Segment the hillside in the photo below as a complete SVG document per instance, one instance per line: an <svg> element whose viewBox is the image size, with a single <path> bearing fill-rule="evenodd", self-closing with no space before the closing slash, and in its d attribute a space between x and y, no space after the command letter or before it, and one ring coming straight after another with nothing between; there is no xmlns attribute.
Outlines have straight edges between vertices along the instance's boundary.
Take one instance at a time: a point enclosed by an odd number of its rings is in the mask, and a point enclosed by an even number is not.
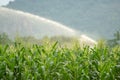
<svg viewBox="0 0 120 80"><path fill-rule="evenodd" d="M120 0L74 0L76 1L72 0L15 0L14 2L10 2L10 4L4 7L6 7L14 9L21 10L27 12L44 17L61 23L75 29L88 35L95 39L104 38L111 38L113 34L116 30L120 30L120 25L119 20L120 22L120 15L119 17L120 11Z"/></svg>

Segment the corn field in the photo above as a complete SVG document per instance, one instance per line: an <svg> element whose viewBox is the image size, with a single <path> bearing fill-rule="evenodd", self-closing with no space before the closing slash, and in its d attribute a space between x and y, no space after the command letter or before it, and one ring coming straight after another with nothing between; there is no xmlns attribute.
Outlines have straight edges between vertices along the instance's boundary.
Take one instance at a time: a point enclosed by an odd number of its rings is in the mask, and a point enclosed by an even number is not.
<svg viewBox="0 0 120 80"><path fill-rule="evenodd" d="M51 45L33 45L30 47L26 47L21 44L8 45L4 46L0 45L0 80L120 80L120 47L118 46L117 46L113 48L105 47L100 47L96 46L93 48L88 47L90 46L86 46L82 48L79 46L74 46L71 48L64 47L64 48L59 46L57 42Z"/></svg>

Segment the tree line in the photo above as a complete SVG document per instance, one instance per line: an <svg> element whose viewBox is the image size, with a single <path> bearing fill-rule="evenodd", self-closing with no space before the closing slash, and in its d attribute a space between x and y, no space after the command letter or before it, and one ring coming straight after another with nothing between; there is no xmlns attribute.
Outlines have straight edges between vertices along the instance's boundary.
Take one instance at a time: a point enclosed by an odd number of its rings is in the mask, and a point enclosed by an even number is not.
<svg viewBox="0 0 120 80"><path fill-rule="evenodd" d="M0 33L0 44L4 45L9 44L13 44L14 42L28 44L39 44L40 45L44 43L42 42L52 42L50 43L57 41L61 44L65 44L74 43L72 42L77 41L77 38L71 37L60 36L56 36L50 37L46 36L40 39L38 39L32 36L23 36L25 37L20 36L16 35L18 36L15 36L14 40L10 39L8 35L5 33ZM120 45L120 31L116 31L113 35L114 35L113 39L106 40L107 45L111 47L113 47L117 45Z"/></svg>

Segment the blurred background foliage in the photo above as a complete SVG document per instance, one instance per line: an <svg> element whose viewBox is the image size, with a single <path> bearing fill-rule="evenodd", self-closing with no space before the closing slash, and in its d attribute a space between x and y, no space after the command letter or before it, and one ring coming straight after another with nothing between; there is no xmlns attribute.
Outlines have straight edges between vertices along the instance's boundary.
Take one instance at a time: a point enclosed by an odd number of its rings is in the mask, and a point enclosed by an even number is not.
<svg viewBox="0 0 120 80"><path fill-rule="evenodd" d="M50 37L46 36L42 37L44 38L38 39L33 36L25 36L23 37L17 34L15 38L14 39L10 39L8 35L5 33L1 33L0 36L0 44L4 45L9 44L13 44L14 42L19 43L21 43L27 45L33 45L34 44L41 45L45 43L50 43L51 44L57 41L59 41L57 42L61 45L65 45L70 46L70 45L75 43L79 43L78 39L76 38L78 37L72 37L60 36L56 36ZM106 40L102 39L97 41L98 44L97 45L102 48L103 47L107 46L112 47L119 46L120 44L120 31L116 31L113 35L114 35L113 39Z"/></svg>

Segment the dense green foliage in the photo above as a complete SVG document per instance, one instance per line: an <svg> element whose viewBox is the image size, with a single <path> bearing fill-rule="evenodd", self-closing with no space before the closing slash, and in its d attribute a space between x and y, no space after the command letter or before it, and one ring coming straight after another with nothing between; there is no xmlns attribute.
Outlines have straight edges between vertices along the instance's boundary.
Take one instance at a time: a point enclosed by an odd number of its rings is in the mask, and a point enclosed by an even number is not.
<svg viewBox="0 0 120 80"><path fill-rule="evenodd" d="M47 43L43 45L33 45L28 47L24 47L23 44L19 44L15 43L14 45L7 46L9 45L4 46L0 45L0 79L3 80L116 80L120 80L120 46L117 46L111 49L112 48L109 48L103 44L99 44L93 48L91 48L88 46L86 46L82 48L78 45L75 45L71 48L60 47L57 42L53 44L52 45L48 43Z"/></svg>
<svg viewBox="0 0 120 80"><path fill-rule="evenodd" d="M109 46L106 41L99 41L97 45L92 48L88 46L81 47L80 44L73 44L78 41L76 40L78 39L74 38L59 36L48 38L50 37L45 37L41 39L37 39L31 36L25 37L16 36L15 38L15 42L9 39L9 38L5 33L1 34L0 35L0 80L120 80L120 48L119 41L120 39L117 31L115 35L115 39L111 40L110 41ZM57 42L55 44L55 41L59 41ZM110 44L110 43L114 43L115 44Z"/></svg>

